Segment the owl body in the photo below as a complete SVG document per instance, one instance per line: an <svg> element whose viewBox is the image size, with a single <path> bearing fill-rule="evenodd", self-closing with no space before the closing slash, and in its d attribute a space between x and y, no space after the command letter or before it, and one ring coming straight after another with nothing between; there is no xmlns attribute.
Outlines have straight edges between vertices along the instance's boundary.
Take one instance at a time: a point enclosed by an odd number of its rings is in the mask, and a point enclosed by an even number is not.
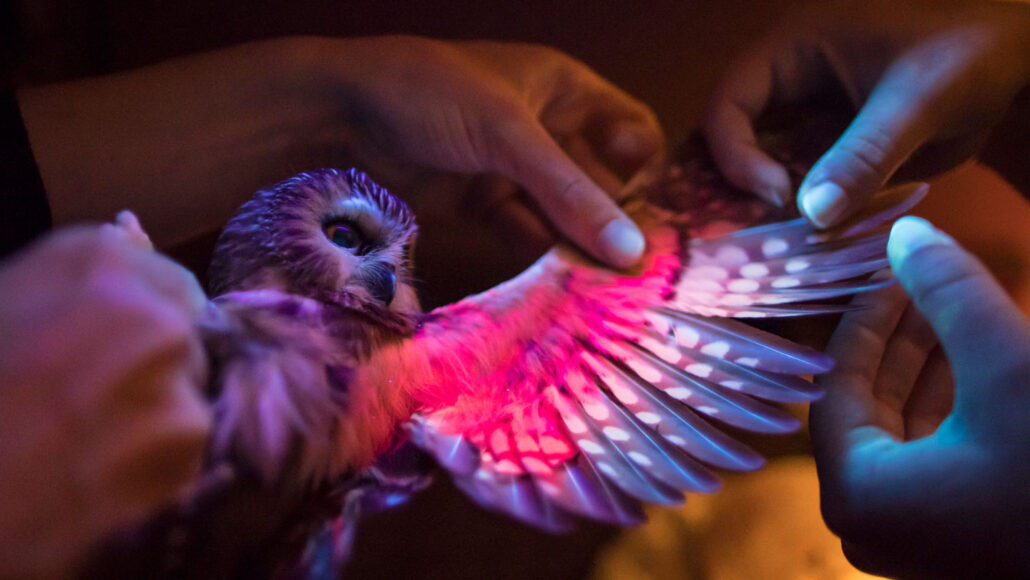
<svg viewBox="0 0 1030 580"><path fill-rule="evenodd" d="M576 515L625 525L642 521L641 501L668 504L683 501L682 491L714 491L719 483L713 468L744 470L759 468L762 458L723 432L722 425L779 434L797 429L799 421L770 403L811 401L821 393L800 375L823 373L833 365L825 355L738 322L735 318L800 316L848 310L848 305L830 300L881 287L890 280L868 281L868 274L886 266L884 225L908 209L926 190L918 187L889 192L867 212L835 230L821 232L724 184L702 152L689 152L624 207L645 232L648 251L633 271L612 272L571 247L558 245L519 276L485 292L423 314L411 286L411 251L417 229L406 206L359 172L327 170L300 175L256 194L224 229L212 265L210 314L201 327L214 365L211 392L216 418L204 490L174 509L232 520L254 508L272 513L260 532L242 530L235 552L211 543L205 550L238 559L272 545L259 559L263 573L291 577L332 577L345 559L357 515L397 503L427 484L423 463L409 453L413 444L433 458L475 502L550 531L568 530ZM257 508L240 499L256 489L274 505Z"/></svg>

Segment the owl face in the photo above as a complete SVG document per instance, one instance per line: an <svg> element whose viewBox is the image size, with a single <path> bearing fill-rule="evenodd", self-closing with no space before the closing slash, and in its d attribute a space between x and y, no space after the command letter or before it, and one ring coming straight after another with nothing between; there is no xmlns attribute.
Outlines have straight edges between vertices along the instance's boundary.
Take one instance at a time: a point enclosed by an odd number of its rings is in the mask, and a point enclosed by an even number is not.
<svg viewBox="0 0 1030 580"><path fill-rule="evenodd" d="M301 174L257 193L228 224L219 239L211 265L210 284L213 293L260 288L277 288L369 314L374 318L412 317L421 311L411 282L412 252L417 230L413 215L404 203L358 171L320 170Z"/></svg>

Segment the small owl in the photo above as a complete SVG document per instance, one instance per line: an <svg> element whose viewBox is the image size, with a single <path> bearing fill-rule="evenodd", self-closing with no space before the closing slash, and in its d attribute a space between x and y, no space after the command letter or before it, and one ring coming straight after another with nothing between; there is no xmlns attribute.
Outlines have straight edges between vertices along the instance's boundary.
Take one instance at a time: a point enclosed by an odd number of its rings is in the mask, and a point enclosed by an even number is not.
<svg viewBox="0 0 1030 580"><path fill-rule="evenodd" d="M633 271L613 272L566 245L556 246L518 277L482 293L423 314L411 283L415 220L405 204L358 171L320 170L299 175L257 193L225 227L211 266L211 304L202 328L214 370L209 392L217 416L205 476L191 496L133 532L134 560L122 558L120 572L146 570L146 575L333 577L345 558L358 514L396 504L427 483L423 450L478 504L550 531L568 530L577 516L625 525L642 521L641 502L672 504L683 501L682 491L713 491L719 484L714 469L749 470L760 467L763 458L722 431L722 425L763 433L787 433L800 427L797 419L769 403L814 401L821 392L800 376L826 372L834 363L827 356L741 322L749 318L804 316L848 310L838 299L892 283L867 276L886 266L886 227L925 194L926 186L906 186L882 193L865 213L830 231L816 232L801 218L767 223L783 214L726 185L701 150L688 148L664 175L641 188L625 208L646 233L646 255Z"/></svg>

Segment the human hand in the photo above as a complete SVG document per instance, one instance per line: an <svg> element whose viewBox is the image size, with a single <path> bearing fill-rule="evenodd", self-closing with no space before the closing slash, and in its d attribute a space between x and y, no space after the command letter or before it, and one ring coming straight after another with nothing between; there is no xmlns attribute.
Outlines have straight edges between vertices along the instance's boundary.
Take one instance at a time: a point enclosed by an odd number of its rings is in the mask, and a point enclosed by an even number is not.
<svg viewBox="0 0 1030 580"><path fill-rule="evenodd" d="M207 305L204 294L191 274L162 256L133 247L147 242L129 215L119 216L119 226L86 227L58 232L15 256L0 269L0 437L0 577L54 577L66 575L94 541L174 499L199 472L212 418L201 394L208 364L193 323Z"/></svg>
<svg viewBox="0 0 1030 580"><path fill-rule="evenodd" d="M385 37L364 39L311 41L320 53L312 60L329 68L331 86L335 86L350 128L359 132L363 146L375 146L381 155L425 167L465 173L498 173L520 185L529 194L529 203L503 188L503 198L467 201L516 219L529 244L550 237L553 228L596 257L620 268L634 263L645 245L639 231L613 201L627 178L660 155L663 136L652 111L599 76L584 65L559 51L539 46L490 42L450 43L414 37Z"/></svg>
<svg viewBox="0 0 1030 580"><path fill-rule="evenodd" d="M544 47L486 42L446 42L410 37L339 39L296 37L264 41L177 59L124 73L20 90L17 98L56 224L102 219L124 207L132 207L146 221L157 245L165 248L219 227L254 190L305 169L376 159L376 178L390 182L390 173L405 167L473 173L497 173L515 181L528 192L529 206L507 189L501 198L468 201L513 218L532 239L551 238L549 224L591 254L616 266L626 266L640 255L644 240L611 199L625 179L661 153L663 138L653 112L571 57Z"/></svg>
<svg viewBox="0 0 1030 580"><path fill-rule="evenodd" d="M872 2L839 2L819 6L795 17L781 30L775 32L731 66L715 92L702 127L719 167L734 184L782 206L794 198L787 170L756 146L754 124L764 113L778 106L811 104L843 91L850 102L840 104L853 119L840 137L813 166L798 189L798 204L803 214L819 227L834 225L859 208L905 163L906 178L921 179L955 166L974 155L1006 113L1015 95L1030 82L1030 8L1015 3L876 0Z"/></svg>
<svg viewBox="0 0 1030 580"><path fill-rule="evenodd" d="M811 431L820 482L823 515L830 529L840 536L846 557L867 572L903 578L995 578L1028 577L1030 570L1028 517L1030 510L1030 323L978 260L921 218L905 217L895 223L888 246L890 263L903 288L894 287L856 300L864 309L845 314L826 351L838 361L835 369L817 379L828 394L811 408Z"/></svg>

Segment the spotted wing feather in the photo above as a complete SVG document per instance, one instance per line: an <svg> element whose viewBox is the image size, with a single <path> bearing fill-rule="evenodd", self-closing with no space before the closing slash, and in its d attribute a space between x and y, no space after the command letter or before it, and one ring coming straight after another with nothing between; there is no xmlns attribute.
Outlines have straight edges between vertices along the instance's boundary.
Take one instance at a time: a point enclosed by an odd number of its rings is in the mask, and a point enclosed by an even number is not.
<svg viewBox="0 0 1030 580"><path fill-rule="evenodd" d="M799 376L827 372L834 362L825 355L732 319L793 316L846 310L849 306L828 301L890 284L866 276L886 265L884 225L925 193L925 186L910 186L882 193L876 212L856 218L835 231L818 233L800 219L747 228L762 212L721 203L707 213L719 217L717 229L688 213L645 207L642 211L649 248L642 267L635 275L615 273L595 265L569 249L557 247L520 276L489 291L429 313L409 346L426 360L427 382L414 390L422 408L408 425L414 441L451 472L458 486L480 504L552 531L568 529L571 514L622 524L640 521L640 502L667 504L682 501L682 491L713 491L719 483L712 467L744 471L762 466L761 456L721 431L721 424L765 434L796 431L800 422L771 403L812 401L821 391Z"/></svg>

